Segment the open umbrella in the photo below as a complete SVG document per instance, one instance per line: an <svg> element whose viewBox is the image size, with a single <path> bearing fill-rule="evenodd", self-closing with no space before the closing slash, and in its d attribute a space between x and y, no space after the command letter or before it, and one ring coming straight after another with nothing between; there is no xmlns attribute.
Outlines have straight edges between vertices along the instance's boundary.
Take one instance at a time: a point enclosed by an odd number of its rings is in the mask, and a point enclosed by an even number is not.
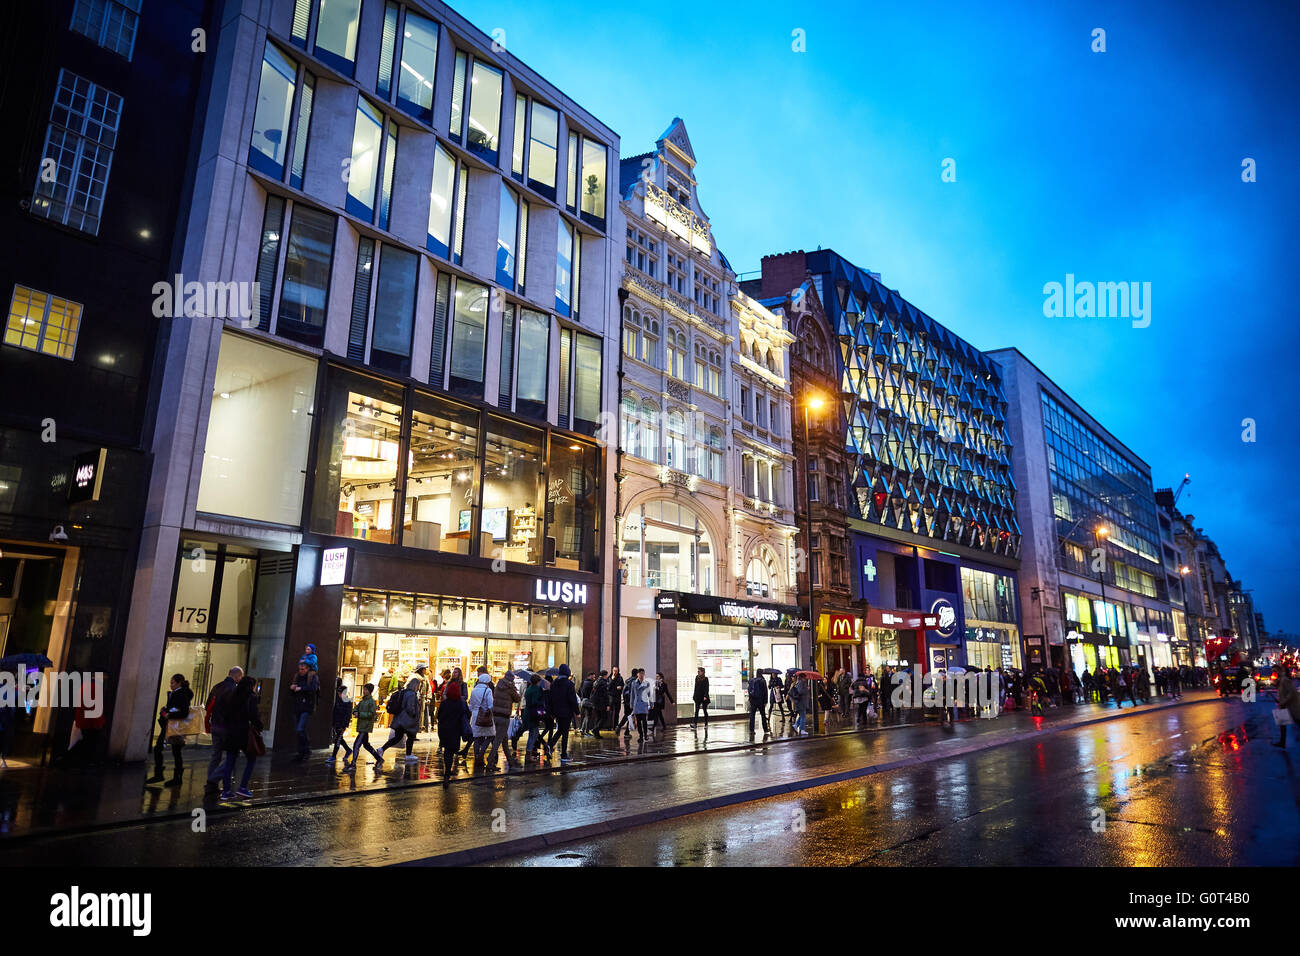
<svg viewBox="0 0 1300 956"><path fill-rule="evenodd" d="M26 667L45 668L52 667L53 663L45 654L25 652L6 656L0 660L0 669L9 669L20 666Z"/></svg>

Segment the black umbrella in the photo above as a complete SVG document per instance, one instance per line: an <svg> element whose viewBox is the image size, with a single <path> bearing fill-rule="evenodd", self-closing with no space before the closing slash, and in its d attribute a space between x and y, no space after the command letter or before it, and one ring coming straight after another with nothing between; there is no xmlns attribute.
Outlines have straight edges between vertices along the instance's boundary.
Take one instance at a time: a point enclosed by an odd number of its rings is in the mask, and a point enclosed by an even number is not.
<svg viewBox="0 0 1300 956"><path fill-rule="evenodd" d="M6 656L0 660L0 669L7 669L17 666L43 668L53 667L53 663L45 654L26 652Z"/></svg>

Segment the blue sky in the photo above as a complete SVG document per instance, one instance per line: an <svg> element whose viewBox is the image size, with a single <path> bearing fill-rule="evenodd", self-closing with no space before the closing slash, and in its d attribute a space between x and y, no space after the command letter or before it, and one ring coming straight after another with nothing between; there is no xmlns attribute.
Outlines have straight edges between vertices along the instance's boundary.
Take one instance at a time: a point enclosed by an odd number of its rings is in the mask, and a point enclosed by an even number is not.
<svg viewBox="0 0 1300 956"><path fill-rule="evenodd" d="M684 5L464 0L455 7L486 32L502 26L509 49L620 133L624 156L646 151L675 115L683 116L697 156L701 200L722 249L739 272L757 270L762 254L826 246L881 274L887 284L979 348L1017 346L1117 437L1150 463L1157 488L1193 476L1179 503L1218 542L1232 573L1250 588L1270 630L1300 631L1293 598L1300 540L1300 507L1291 491L1297 477L1295 364L1300 338L1284 280L1296 273L1297 253L1297 4L1128 4L802 4L759 2ZM1151 282L1151 324L1137 330L1124 318L1044 318L1042 286L1069 273L1078 280ZM1106 53L1092 53L1092 30L1106 30ZM1257 162L1257 182L1241 182L1245 157ZM956 183L940 181L945 158L956 160ZM1246 417L1255 420L1256 442L1241 440ZM791 50L795 29L804 30L806 53Z"/></svg>

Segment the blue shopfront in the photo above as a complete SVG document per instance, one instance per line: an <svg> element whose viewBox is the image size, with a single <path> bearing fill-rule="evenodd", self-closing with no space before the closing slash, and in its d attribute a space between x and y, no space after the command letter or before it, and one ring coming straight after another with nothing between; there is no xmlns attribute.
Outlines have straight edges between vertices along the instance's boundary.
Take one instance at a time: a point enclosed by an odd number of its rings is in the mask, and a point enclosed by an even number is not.
<svg viewBox="0 0 1300 956"><path fill-rule="evenodd" d="M1015 570L969 559L953 554L855 531L851 539L855 568L855 597L866 600L870 610L861 631L866 664L874 669L883 664L920 661L925 671L938 667L1021 667L1023 658ZM920 620L920 627L906 627Z"/></svg>

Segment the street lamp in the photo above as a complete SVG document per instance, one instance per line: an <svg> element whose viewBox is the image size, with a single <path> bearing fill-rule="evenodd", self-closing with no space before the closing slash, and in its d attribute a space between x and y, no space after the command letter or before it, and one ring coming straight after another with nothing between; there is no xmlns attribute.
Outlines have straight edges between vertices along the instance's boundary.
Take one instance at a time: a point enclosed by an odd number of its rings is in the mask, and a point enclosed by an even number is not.
<svg viewBox="0 0 1300 956"><path fill-rule="evenodd" d="M1110 627L1109 617L1105 593L1104 580L1105 556L1103 552L1101 562L1098 567L1099 583L1101 593L1102 611L1108 631ZM1108 536L1108 529L1103 525L1098 525L1094 530L1094 536L1098 550L1102 551L1101 539ZM1108 635L1113 646L1113 635Z"/></svg>
<svg viewBox="0 0 1300 956"><path fill-rule="evenodd" d="M812 527L810 482L809 478L810 450L810 411L816 412L821 410L826 404L824 397L817 393L810 393L801 404L803 415L804 433L803 437L804 455L803 475L804 479L804 501L806 525L806 574L808 585L808 600L810 637L815 649L817 625L812 577L813 559L811 547ZM820 733L820 718L817 695L814 691L812 698L814 725L814 733ZM816 662L814 649L814 664Z"/></svg>

